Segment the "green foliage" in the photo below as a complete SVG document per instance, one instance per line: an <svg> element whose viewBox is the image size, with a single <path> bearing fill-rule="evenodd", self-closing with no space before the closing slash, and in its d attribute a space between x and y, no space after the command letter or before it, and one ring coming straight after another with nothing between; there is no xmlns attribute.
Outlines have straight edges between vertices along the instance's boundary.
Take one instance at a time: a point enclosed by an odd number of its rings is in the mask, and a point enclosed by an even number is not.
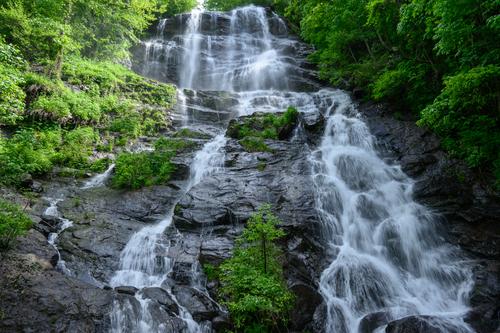
<svg viewBox="0 0 500 333"><path fill-rule="evenodd" d="M158 2L165 7L161 11L170 16L182 13L185 13L190 11L198 5L197 0L159 0Z"/></svg>
<svg viewBox="0 0 500 333"><path fill-rule="evenodd" d="M270 205L264 205L250 219L242 235L238 238L232 257L224 262L217 271L222 286L221 291L235 325L238 331L250 332L255 331L264 332L278 330L285 326L288 319L288 312L293 305L294 296L287 288L282 275L282 268L279 260L281 253L279 249L275 244L276 240L284 236L284 232L276 228L280 222L276 216L272 213Z"/></svg>
<svg viewBox="0 0 500 333"><path fill-rule="evenodd" d="M8 140L4 138L0 138L0 181L5 184L9 184L18 185L24 177L28 174L35 176L44 174L50 170L53 165L52 161L56 154L55 147L62 142L62 135L60 131L56 129L51 129L40 131L29 129L23 129L14 134L13 137Z"/></svg>
<svg viewBox="0 0 500 333"><path fill-rule="evenodd" d="M259 137L248 136L240 140L239 141L239 142L247 152L272 152L271 148L265 143L263 138Z"/></svg>
<svg viewBox="0 0 500 333"><path fill-rule="evenodd" d="M131 153L123 153L119 155L115 163L115 172L112 179L113 186L117 188L136 189L157 184L161 184L167 182L175 170L175 166L171 161L178 151L186 148L191 145L185 141L174 139L161 138L155 142L155 148L153 152Z"/></svg>
<svg viewBox="0 0 500 333"><path fill-rule="evenodd" d="M0 183L11 185L19 185L27 175L37 176L41 176L47 173L56 165L80 169L84 169L90 166L89 159L93 151L93 147L98 137L96 132L91 127L81 127L68 131L62 130L56 127L48 127L39 129L31 128L22 129L17 132L10 139L0 138Z"/></svg>
<svg viewBox="0 0 500 333"><path fill-rule="evenodd" d="M24 108L25 92L23 91L22 86L25 82L22 71L26 67L26 63L21 56L19 51L11 45L4 43L0 35L0 125L12 125L22 119L22 115Z"/></svg>
<svg viewBox="0 0 500 333"><path fill-rule="evenodd" d="M93 152L93 148L99 137L92 127L81 127L64 133L63 142L54 161L59 165L62 165L78 169L83 169L89 167L89 158Z"/></svg>
<svg viewBox="0 0 500 333"><path fill-rule="evenodd" d="M233 9L237 7L240 7L253 4L253 5L264 6L270 6L275 2L272 0L205 0L205 7L210 10L228 11Z"/></svg>
<svg viewBox="0 0 500 333"><path fill-rule="evenodd" d="M244 119L243 123L232 122L228 128L227 135L234 138L239 139L239 143L243 146L246 151L251 152L268 152L272 151L263 140L266 139L271 139L276 140L284 136L284 133L288 133L291 126L295 126L298 118L298 112L294 107L290 107L282 115L268 114L255 114Z"/></svg>
<svg viewBox="0 0 500 333"><path fill-rule="evenodd" d="M442 92L433 103L423 110L419 124L427 126L431 128L443 137L443 145L455 155L465 159L471 167L478 167L482 165L489 165L494 166L495 172L500 173L496 168L500 165L500 152L498 148L500 144L500 136L498 115L500 111L500 66L489 65L474 68L449 77L445 81L445 87Z"/></svg>
<svg viewBox="0 0 500 333"><path fill-rule="evenodd" d="M186 128L182 128L174 134L174 137L183 138L202 139L209 139L210 137L209 135Z"/></svg>
<svg viewBox="0 0 500 333"><path fill-rule="evenodd" d="M138 41L137 36L161 13L166 12L173 14L180 10L188 10L196 4L195 0L48 0L8 0L0 3L0 126L8 126L8 133L15 133L8 138L0 138L0 184L20 185L23 179L30 176L40 177L51 171L54 166L63 167L60 174L79 175L90 168L97 170L104 166L100 163L93 164L89 162L94 150L112 152L114 145L124 145L142 135L155 135L169 126L167 112L175 103L176 91L174 86L143 78L121 65L111 62L128 58L130 45Z"/></svg>
<svg viewBox="0 0 500 333"><path fill-rule="evenodd" d="M11 203L0 198L0 251L6 250L10 248L14 240L18 237L23 235L31 228L32 224L31 220L22 210L19 206Z"/></svg>
<svg viewBox="0 0 500 333"><path fill-rule="evenodd" d="M290 107L281 115L277 115L269 113L264 115L260 114L256 114L245 118L244 122L241 124L233 122L228 130L228 136L238 139L243 139L247 137L252 137L266 139L278 139L281 132L287 127L295 125L297 122L298 116L298 112L294 107Z"/></svg>
<svg viewBox="0 0 500 333"><path fill-rule="evenodd" d="M90 170L97 173L101 173L105 171L109 166L111 164L111 160L108 158L103 158L101 159L95 160L90 167Z"/></svg>

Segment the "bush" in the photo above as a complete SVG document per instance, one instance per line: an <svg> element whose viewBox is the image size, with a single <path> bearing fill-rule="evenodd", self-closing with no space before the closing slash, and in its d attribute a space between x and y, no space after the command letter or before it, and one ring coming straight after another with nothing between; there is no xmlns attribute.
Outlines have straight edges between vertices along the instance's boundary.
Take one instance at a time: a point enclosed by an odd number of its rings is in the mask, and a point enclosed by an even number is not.
<svg viewBox="0 0 500 333"><path fill-rule="evenodd" d="M0 198L0 250L6 250L11 247L13 242L16 238L25 234L27 230L31 229L32 222L30 218L24 213L20 207L11 203Z"/></svg>
<svg viewBox="0 0 500 333"><path fill-rule="evenodd" d="M221 284L221 293L224 298L223 302L228 308L237 330L266 332L285 327L288 320L288 312L293 305L294 296L287 288L282 273L282 269L279 259L282 253L275 244L276 240L284 236L284 232L276 228L280 222L276 216L272 213L270 205L263 205L250 219L242 235L238 238L232 257L224 262L219 268L217 274L220 278ZM212 273L214 269L208 269Z"/></svg>
<svg viewBox="0 0 500 333"><path fill-rule="evenodd" d="M160 138L155 144L155 149L153 152L131 153L123 153L119 155L115 163L115 172L112 179L112 185L117 188L136 189L157 184L161 184L167 182L175 170L175 165L170 161L176 154L178 150L183 149L190 145L184 141L164 138Z"/></svg>
<svg viewBox="0 0 500 333"><path fill-rule="evenodd" d="M0 182L4 184L17 185L21 182L24 177L29 174L35 176L42 175L51 170L56 153L55 148L61 144L62 137L60 131L56 129L35 130L31 129L24 129L15 133L11 139L0 138Z"/></svg>
<svg viewBox="0 0 500 333"><path fill-rule="evenodd" d="M25 106L24 102L26 95L21 87L24 83L24 79L21 72L11 67L5 66L0 61L0 125L11 125L15 124L20 120L22 120Z"/></svg>
<svg viewBox="0 0 500 333"><path fill-rule="evenodd" d="M80 127L64 133L63 142L55 159L58 165L79 169L84 169L89 167L89 158L92 154L94 146L98 139L98 134L90 127Z"/></svg>
<svg viewBox="0 0 500 333"><path fill-rule="evenodd" d="M59 88L53 86L49 89L54 89L52 93L41 95L31 106L31 113L41 119L51 120L61 124L65 124L70 122L75 124L90 123L99 123L101 116L101 111L99 103L97 102L87 94L82 92L76 92L59 84Z"/></svg>

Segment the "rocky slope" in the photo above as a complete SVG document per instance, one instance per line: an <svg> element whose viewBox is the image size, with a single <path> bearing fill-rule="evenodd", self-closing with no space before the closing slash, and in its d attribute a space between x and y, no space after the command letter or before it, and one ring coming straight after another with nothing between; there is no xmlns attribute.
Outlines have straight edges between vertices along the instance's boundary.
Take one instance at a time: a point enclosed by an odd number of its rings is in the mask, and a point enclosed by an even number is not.
<svg viewBox="0 0 500 333"><path fill-rule="evenodd" d="M234 240L251 214L263 203L272 203L288 235L281 244L285 251L285 273L289 287L297 294L297 304L292 315L291 330L296 331L317 331L321 324L321 298L317 291L318 275L324 267L324 254L310 181L309 149L316 144L322 129L322 115L314 115L302 120L300 128L294 135L283 140L266 140L271 152L247 153L236 139L227 142L225 169L201 182L182 198L175 210L174 224L181 234L171 235L170 257L176 261L171 277L175 284L174 292L179 302L190 309L197 321L212 321L214 328L228 327L226 315L213 301L190 287L189 275L198 259L203 263L217 264L230 255ZM164 212L163 208L176 197L187 172L179 172L175 180L165 186L158 186L132 192L122 192L103 187L82 192L72 180L45 181L43 196L64 195L66 199L58 206L63 215L75 224L61 234L58 246L72 276L65 276L54 268L58 255L45 239L50 228L57 222L42 213L48 202L41 200L33 206L34 218L38 223L28 235L20 240L15 249L5 254L0 269L0 284L2 319L0 326L2 331L44 332L54 331L61 332L75 331L104 332L109 328L109 311L114 298L122 297L134 302L132 287L113 290L106 286L110 273L116 269L120 253L132 233L146 224L155 222ZM496 217L500 216L497 197L485 189L470 173L462 183L457 178L456 171L469 172L460 163L448 158L439 148L437 139L411 122L398 120L375 105L360 106L380 144L381 153L400 164L407 173L416 179L415 192L419 200L443 214L443 229L449 241L460 246L474 263L476 284L471 300L472 310L468 319L478 332L494 332L498 325L498 233ZM154 314L177 330L184 324L175 318L176 306L160 287L142 292L156 303ZM410 318L400 323L395 322L388 327L387 332L425 332L418 320ZM179 165L188 165L190 156L179 158ZM209 283L209 291L216 292L217 283Z"/></svg>

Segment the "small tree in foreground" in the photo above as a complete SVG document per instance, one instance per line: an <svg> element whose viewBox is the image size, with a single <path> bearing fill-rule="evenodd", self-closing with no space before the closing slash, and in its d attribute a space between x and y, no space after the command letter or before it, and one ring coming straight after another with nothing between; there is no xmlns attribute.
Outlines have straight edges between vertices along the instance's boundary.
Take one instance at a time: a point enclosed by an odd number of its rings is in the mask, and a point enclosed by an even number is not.
<svg viewBox="0 0 500 333"><path fill-rule="evenodd" d="M237 330L243 332L264 332L277 331L281 327L285 326L288 320L288 312L293 305L294 296L287 288L282 272L282 267L279 260L281 250L276 246L275 241L286 234L275 226L280 222L278 218L272 214L270 205L263 205L250 219L243 233L238 239L232 258L225 261L220 267L221 293L227 299L223 302L227 305Z"/></svg>
<svg viewBox="0 0 500 333"><path fill-rule="evenodd" d="M22 211L20 207L2 199L0 199L0 251L6 250L10 248L13 242L17 237L25 234L27 230L29 230L32 224L31 219Z"/></svg>

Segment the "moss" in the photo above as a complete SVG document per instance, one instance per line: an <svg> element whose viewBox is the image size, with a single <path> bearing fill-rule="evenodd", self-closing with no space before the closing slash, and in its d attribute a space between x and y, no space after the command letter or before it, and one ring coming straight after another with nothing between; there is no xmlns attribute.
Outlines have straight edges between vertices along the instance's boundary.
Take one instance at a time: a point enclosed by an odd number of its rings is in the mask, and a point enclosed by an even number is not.
<svg viewBox="0 0 500 333"><path fill-rule="evenodd" d="M199 132L191 130L187 128L183 128L175 133L173 136L177 138L183 138L202 139L209 139L210 137L209 135Z"/></svg>
<svg viewBox="0 0 500 333"><path fill-rule="evenodd" d="M271 139L275 140L279 139L283 139L289 136L292 130L297 123L298 116L298 112L294 107L289 107L286 112L280 115L272 114L255 114L249 117L245 117L242 123L238 123L235 121L231 122L226 135L236 139L243 139L249 137L256 137L264 139Z"/></svg>
<svg viewBox="0 0 500 333"><path fill-rule="evenodd" d="M261 137L246 137L241 140L238 141L247 152L270 152L273 150L272 149L268 147L268 146Z"/></svg>

